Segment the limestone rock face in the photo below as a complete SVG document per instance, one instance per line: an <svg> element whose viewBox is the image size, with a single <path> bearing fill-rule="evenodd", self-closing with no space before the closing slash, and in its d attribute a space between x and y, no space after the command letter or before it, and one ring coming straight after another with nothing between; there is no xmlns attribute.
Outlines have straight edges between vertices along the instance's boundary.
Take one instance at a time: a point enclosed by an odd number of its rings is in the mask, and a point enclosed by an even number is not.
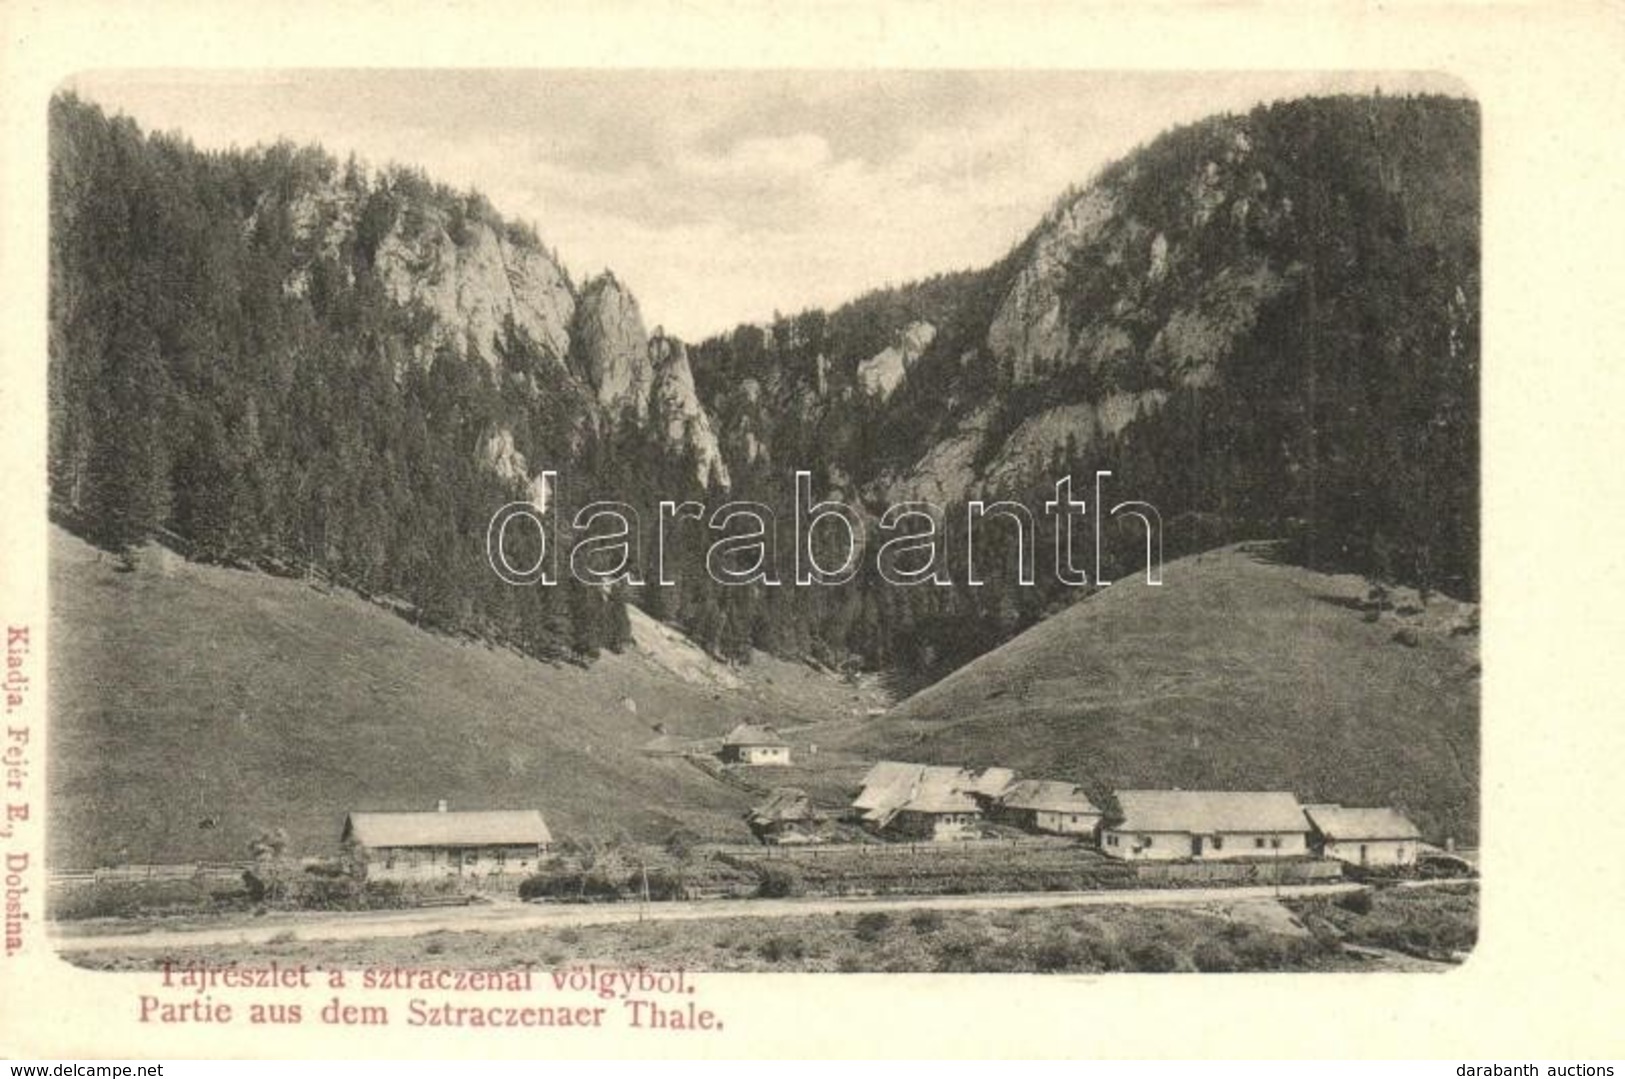
<svg viewBox="0 0 1625 1079"><path fill-rule="evenodd" d="M629 408L640 420L647 415L652 376L649 339L636 298L607 272L588 283L582 294L576 318L574 364L576 373L591 389L598 402L613 418Z"/></svg>
<svg viewBox="0 0 1625 1079"><path fill-rule="evenodd" d="M857 376L866 393L884 398L890 395L903 380L908 369L924 352L936 337L936 328L929 322L913 321L900 331L894 344L858 365ZM825 383L827 365L821 365L818 373L820 387ZM821 389L817 392L822 396L825 391Z"/></svg>
<svg viewBox="0 0 1625 1079"><path fill-rule="evenodd" d="M539 513L546 513L551 493L550 486L540 471L532 475L525 457L516 447L512 431L506 427L501 427L489 435L482 446L481 457L486 466L499 476L523 486L527 497Z"/></svg>
<svg viewBox="0 0 1625 1079"><path fill-rule="evenodd" d="M1095 239L1111 220L1116 210L1115 200L1103 187L1092 187L1059 210L1040 230L1031 255L1018 274L991 322L987 337L988 350L1018 385L1033 381L1042 370L1055 368L1069 359L1071 342L1068 330L1067 273L1071 258L1077 250Z"/></svg>
<svg viewBox="0 0 1625 1079"><path fill-rule="evenodd" d="M649 342L648 354L653 386L652 399L656 412L652 420L665 423L667 439L674 445L693 447L698 457L697 471L699 480L704 484L714 470L724 487L730 482L727 467L723 460L710 417L699 400L685 344L681 341L658 332Z"/></svg>
<svg viewBox="0 0 1625 1079"><path fill-rule="evenodd" d="M434 315L436 339L473 350L490 362L495 361L495 342L508 316L554 361L562 363L570 348L569 329L576 301L562 268L541 248L513 242L482 221L469 220L456 227L457 239L447 230L454 225L440 208L429 206L421 215L421 222L410 220L417 215L400 214L379 244L374 259L375 270L389 295L401 304L417 302Z"/></svg>

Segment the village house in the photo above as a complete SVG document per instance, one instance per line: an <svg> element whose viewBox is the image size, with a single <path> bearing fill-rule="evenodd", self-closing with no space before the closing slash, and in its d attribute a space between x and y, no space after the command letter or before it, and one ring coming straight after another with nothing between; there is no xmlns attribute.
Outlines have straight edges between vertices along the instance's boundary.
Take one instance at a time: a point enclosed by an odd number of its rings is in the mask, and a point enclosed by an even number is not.
<svg viewBox="0 0 1625 1079"><path fill-rule="evenodd" d="M993 804L992 817L1032 831L1068 835L1092 835L1102 818L1102 812L1091 803L1081 788L1071 783L1046 780L1020 780L1009 785Z"/></svg>
<svg viewBox="0 0 1625 1079"><path fill-rule="evenodd" d="M1294 794L1286 792L1128 790L1116 793L1121 818L1102 829L1100 847L1107 856L1130 860L1241 860L1267 858L1303 857L1309 853L1307 843L1308 822Z"/></svg>
<svg viewBox="0 0 1625 1079"><path fill-rule="evenodd" d="M724 763L735 763L749 765L787 765L791 763L790 745L771 727L746 723L741 723L726 735L723 742L720 758Z"/></svg>
<svg viewBox="0 0 1625 1079"><path fill-rule="evenodd" d="M978 838L982 811L975 793L1003 785L1004 776L975 775L962 768L882 761L871 768L851 809L860 822L877 833L901 839L943 841Z"/></svg>
<svg viewBox="0 0 1625 1079"><path fill-rule="evenodd" d="M822 842L820 828L826 817L825 813L815 808L806 792L796 788L778 788L771 793L768 799L749 810L746 815L747 824L758 840L767 844L801 844Z"/></svg>
<svg viewBox="0 0 1625 1079"><path fill-rule="evenodd" d="M1311 828L1310 843L1317 853L1353 865L1375 867L1399 867L1415 865L1418 857L1422 837L1417 827L1396 810L1389 808L1357 808L1331 804L1315 804L1304 807Z"/></svg>
<svg viewBox="0 0 1625 1079"><path fill-rule="evenodd" d="M551 843L551 835L539 810L451 811L443 800L433 812L353 812L348 815L340 838L366 879L408 881L453 878L476 884L486 879L521 878L535 872Z"/></svg>

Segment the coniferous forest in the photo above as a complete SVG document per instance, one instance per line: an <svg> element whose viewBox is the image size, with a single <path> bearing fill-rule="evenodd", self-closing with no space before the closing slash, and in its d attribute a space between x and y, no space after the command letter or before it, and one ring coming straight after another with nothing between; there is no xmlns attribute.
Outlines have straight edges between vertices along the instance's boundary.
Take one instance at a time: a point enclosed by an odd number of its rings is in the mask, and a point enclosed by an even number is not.
<svg viewBox="0 0 1625 1079"><path fill-rule="evenodd" d="M378 169L287 144L230 152L200 151L179 135L152 135L69 94L52 102L49 473L54 517L119 559L160 541L192 558L313 579L371 596L425 627L507 643L543 659L585 662L630 640L627 603L677 625L719 656L745 661L753 650L926 676L973 659L1081 593L1041 572L1032 588L1015 583L1012 535L990 528L977 545L983 587L969 587L961 565L950 587L892 588L868 566L848 585L814 588L718 585L704 569L709 536L692 529L664 547L674 587L584 586L563 573L556 587L510 587L486 563L486 528L495 507L526 496L526 482L491 466L487 447L503 431L521 459L560 472L550 510L560 521L599 498L646 508L636 570L653 582L655 506L662 500L762 502L785 528L794 517L794 468L812 471L815 494L880 512L900 478L978 409L985 430L970 466L985 473L1008 438L1044 412L1128 393L1153 402L1121 429L1057 441L1038 473L1019 476L1003 494L1040 508L1060 475L1112 470L1116 493L1160 508L1167 557L1239 539L1278 538L1303 562L1474 599L1478 586L1479 129L1475 105L1442 98L1317 99L1274 105L1168 132L1091 181L1114 196L1115 224L1075 243L1066 266L1066 331L1080 339L1110 330L1117 345L1100 359L1015 371L989 348L989 329L1014 284L1078 190L998 264L875 291L832 311L810 310L690 345L695 389L715 428L728 482L662 423L600 407L578 362L508 318L488 342L449 338L431 312L390 292L376 267L381 243L432 218L458 246L476 225L557 262L530 225L503 219L478 193L453 191L406 167ZM917 320L937 333L891 395L865 393L857 369ZM1202 315L1231 329L1199 378L1172 351L1170 330ZM319 188L354 211L331 244L300 223L300 195ZM1136 572L1144 536L1114 524L1105 558L1110 577ZM1225 324L1226 282L1261 280L1245 318ZM1233 183L1211 164L1237 155L1236 123L1246 124L1246 164ZM1040 566L1053 548L1053 522L1038 513ZM946 506L948 522L963 522L966 493Z"/></svg>

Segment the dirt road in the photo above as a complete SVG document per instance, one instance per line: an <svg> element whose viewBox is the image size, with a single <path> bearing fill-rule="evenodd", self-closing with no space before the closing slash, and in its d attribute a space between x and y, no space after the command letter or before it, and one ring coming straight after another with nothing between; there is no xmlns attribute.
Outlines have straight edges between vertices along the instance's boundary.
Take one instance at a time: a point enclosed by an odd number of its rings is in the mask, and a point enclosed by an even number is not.
<svg viewBox="0 0 1625 1079"><path fill-rule="evenodd" d="M268 943L272 938L331 941L413 936L441 931L498 933L521 930L624 923L749 917L780 918L839 913L909 910L976 911L1122 905L1164 907L1330 895L1359 889L1360 885L1342 882L1331 884L1078 892L994 893L973 895L715 900L647 904L559 905L511 904L409 911L271 916L233 926L98 935L91 924L53 925L54 942L59 951L125 950Z"/></svg>

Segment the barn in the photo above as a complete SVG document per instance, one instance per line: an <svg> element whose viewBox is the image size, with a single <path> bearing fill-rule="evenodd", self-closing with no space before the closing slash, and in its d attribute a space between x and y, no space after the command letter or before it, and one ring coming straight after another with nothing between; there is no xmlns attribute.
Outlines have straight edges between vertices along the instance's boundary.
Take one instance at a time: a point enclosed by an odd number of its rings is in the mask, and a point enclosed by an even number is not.
<svg viewBox="0 0 1625 1079"><path fill-rule="evenodd" d="M1106 855L1127 860L1237 860L1307 856L1308 821L1294 794L1287 792L1128 790L1115 793L1121 812L1116 822L1102 829L1101 849Z"/></svg>
<svg viewBox="0 0 1625 1079"><path fill-rule="evenodd" d="M1415 865L1419 853L1421 834L1417 826L1392 807L1368 808L1346 807L1335 804L1316 804L1305 807L1305 814L1311 826L1310 839L1313 848L1322 855L1352 865L1376 867L1398 867Z"/></svg>
<svg viewBox="0 0 1625 1079"><path fill-rule="evenodd" d="M997 784L1002 788L1004 776L978 776L957 767L882 761L870 768L851 810L861 823L879 833L901 839L939 841L977 838L982 812L976 794Z"/></svg>
<svg viewBox="0 0 1625 1079"><path fill-rule="evenodd" d="M791 844L814 843L821 841L820 829L827 815L815 808L806 792L797 788L776 788L765 801L751 808L746 815L747 824L758 840L766 844Z"/></svg>
<svg viewBox="0 0 1625 1079"><path fill-rule="evenodd" d="M1010 785L994 804L993 815L995 819L1016 825L1031 831L1071 835L1091 835L1101 820L1103 814L1089 800L1081 788L1071 783L1047 780L1021 780Z"/></svg>
<svg viewBox="0 0 1625 1079"><path fill-rule="evenodd" d="M443 800L435 811L350 812L340 839L367 880L410 880L459 879L469 883L527 876L535 872L551 843L551 835L539 810L451 811Z"/></svg>
<svg viewBox="0 0 1625 1079"><path fill-rule="evenodd" d="M724 737L720 757L723 762L750 765L788 765L791 761L790 745L772 727L747 723L741 723Z"/></svg>

